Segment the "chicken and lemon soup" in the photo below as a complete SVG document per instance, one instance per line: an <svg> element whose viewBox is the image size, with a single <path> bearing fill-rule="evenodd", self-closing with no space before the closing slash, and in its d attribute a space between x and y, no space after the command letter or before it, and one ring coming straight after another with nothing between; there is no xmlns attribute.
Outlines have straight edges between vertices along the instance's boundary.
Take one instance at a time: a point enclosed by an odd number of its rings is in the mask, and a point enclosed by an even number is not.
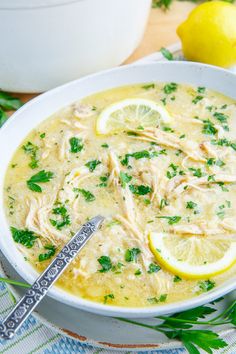
<svg viewBox="0 0 236 354"><path fill-rule="evenodd" d="M233 100L202 87L194 87L172 83L151 83L116 88L90 96L58 112L35 128L17 150L9 166L5 182L5 205L13 238L26 260L41 272L84 222L98 214L106 216L102 228L92 238L56 283L67 291L80 297L101 303L124 306L151 306L190 298L210 290L235 274L236 246L236 105Z"/></svg>

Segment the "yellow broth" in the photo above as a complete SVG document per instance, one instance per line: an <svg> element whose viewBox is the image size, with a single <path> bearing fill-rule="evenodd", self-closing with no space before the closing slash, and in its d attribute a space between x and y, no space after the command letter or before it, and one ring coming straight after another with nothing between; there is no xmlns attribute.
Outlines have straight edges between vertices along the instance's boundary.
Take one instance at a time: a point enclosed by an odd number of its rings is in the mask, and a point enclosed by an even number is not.
<svg viewBox="0 0 236 354"><path fill-rule="evenodd" d="M98 214L102 214L106 218L101 230L96 233L60 278L56 285L77 296L96 302L129 307L160 305L190 298L210 289L208 279L196 280L180 279L162 266L157 270L158 263L148 247L148 233L152 231L173 233L178 238L182 228L186 231L186 226L190 230L187 237L191 237L191 226L196 225L204 229L204 235L194 236L201 238L213 237L215 233L223 238L235 237L236 191L235 183L209 183L199 188L189 188L178 197L172 198L170 190L170 182L177 183L181 174L190 179L195 175L201 174L211 176L221 173L236 176L236 146L231 144L236 136L236 107L234 101L208 89L193 87L186 85L170 85L163 82L147 85L136 85L117 88L93 95L63 109L44 121L31 132L17 150L10 163L5 180L5 206L9 224L19 230L28 230L37 237L28 248L18 240L17 245L27 261L40 272L52 261L54 250L56 254L86 220ZM96 119L104 108L117 101L133 97L150 99L161 105L166 107L173 119L168 125L160 122L158 129L165 134L166 138L176 137L187 143L186 148L205 157L205 161L198 161L186 155L186 151L140 139L146 128L138 127L136 135L130 135L125 131L105 136L97 135L95 129ZM42 191L35 191L35 186L27 182L34 175L43 170L53 172L53 177L48 182L38 183ZM131 201L130 205L125 204L121 183L114 167L114 158L120 170L131 178L126 187ZM209 280L211 285L215 286L230 278L235 272L235 265L230 270ZM144 195L133 194L128 185L144 185L150 187L150 192ZM150 157L128 157L128 163L124 163L125 155L140 152L147 151ZM158 216L181 216L181 220L177 223L170 224L167 219ZM193 208L185 207L189 201L196 203ZM226 139L221 144L217 145L220 139Z"/></svg>

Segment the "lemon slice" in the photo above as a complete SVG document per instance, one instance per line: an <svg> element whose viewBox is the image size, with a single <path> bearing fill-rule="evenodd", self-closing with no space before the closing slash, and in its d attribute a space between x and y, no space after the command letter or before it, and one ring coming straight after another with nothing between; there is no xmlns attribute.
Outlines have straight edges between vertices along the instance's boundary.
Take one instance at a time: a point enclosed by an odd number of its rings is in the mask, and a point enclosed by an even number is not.
<svg viewBox="0 0 236 354"><path fill-rule="evenodd" d="M116 132L124 130L133 130L139 127L155 127L160 120L167 124L171 120L170 116L166 109L155 102L151 100L139 98L130 98L115 103L109 106L103 110L97 119L96 124L96 133L100 135L110 134Z"/></svg>
<svg viewBox="0 0 236 354"><path fill-rule="evenodd" d="M226 239L210 238L195 236L179 236L166 233L158 233L152 232L149 236L149 242L150 248L158 261L168 270L173 273L184 277L188 279L199 279L217 275L225 271L233 265L236 261L236 242L231 239Z"/></svg>

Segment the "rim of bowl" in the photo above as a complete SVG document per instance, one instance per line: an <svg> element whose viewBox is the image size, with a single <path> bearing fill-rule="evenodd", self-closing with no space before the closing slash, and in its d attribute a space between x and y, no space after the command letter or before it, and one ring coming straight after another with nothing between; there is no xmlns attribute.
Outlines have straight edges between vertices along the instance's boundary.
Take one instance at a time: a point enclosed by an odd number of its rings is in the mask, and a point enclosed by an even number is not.
<svg viewBox="0 0 236 354"><path fill-rule="evenodd" d="M186 310L190 308L196 307L212 301L236 289L236 277L233 281L229 279L229 280L210 291L189 299L182 301L175 302L167 304L147 307L125 307L110 305L106 305L81 298L67 292L56 286L54 286L48 291L47 295L65 304L90 312L103 315L136 318L145 318L157 315L163 315ZM98 72L70 82L48 91L32 99L13 114L11 118L4 125L0 130L0 141L1 139L1 135L7 130L10 125L15 124L15 120L18 119L18 115L24 114L24 111L29 109L36 104L53 95L87 79L92 79L101 76L106 76L116 72L128 70L133 67L152 67L164 65L169 66L187 66L195 68L200 68L214 72L218 72L231 77L236 86L236 75L225 69L219 68L211 65L192 62L176 61L171 62L161 61L155 63L131 64ZM12 259L10 250L2 243L0 237L0 248L5 256L21 277L31 284L35 281L39 274L32 266L28 266L32 273L28 273L24 268L19 268L19 266L14 259ZM18 254L22 257L22 255L15 245ZM43 116L42 121L48 118ZM6 220L6 215L4 215L4 219ZM6 171L5 169L4 174L5 176Z"/></svg>

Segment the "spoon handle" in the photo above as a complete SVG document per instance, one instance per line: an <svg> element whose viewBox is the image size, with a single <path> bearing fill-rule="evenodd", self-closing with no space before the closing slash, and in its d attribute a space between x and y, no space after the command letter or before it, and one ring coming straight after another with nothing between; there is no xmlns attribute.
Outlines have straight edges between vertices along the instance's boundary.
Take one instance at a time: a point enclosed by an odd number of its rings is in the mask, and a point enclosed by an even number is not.
<svg viewBox="0 0 236 354"><path fill-rule="evenodd" d="M37 279L22 298L16 305L7 317L0 325L0 338L5 339L11 339L31 313L44 297L49 289L84 246L101 224L104 218L100 216L96 216L83 225L81 228L63 248L53 261Z"/></svg>

